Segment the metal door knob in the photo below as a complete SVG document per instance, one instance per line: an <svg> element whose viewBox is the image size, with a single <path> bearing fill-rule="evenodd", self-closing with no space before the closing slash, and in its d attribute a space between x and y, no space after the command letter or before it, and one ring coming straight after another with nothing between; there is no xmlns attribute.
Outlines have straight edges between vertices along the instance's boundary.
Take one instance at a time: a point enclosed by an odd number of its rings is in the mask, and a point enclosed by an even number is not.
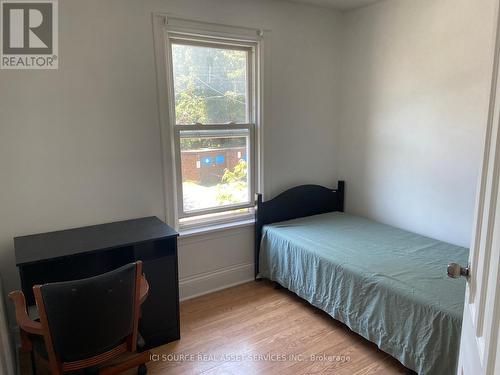
<svg viewBox="0 0 500 375"><path fill-rule="evenodd" d="M467 277L469 276L469 266L465 267L463 267L456 263L449 263L447 269L447 273L448 277L454 278L458 278L462 276Z"/></svg>

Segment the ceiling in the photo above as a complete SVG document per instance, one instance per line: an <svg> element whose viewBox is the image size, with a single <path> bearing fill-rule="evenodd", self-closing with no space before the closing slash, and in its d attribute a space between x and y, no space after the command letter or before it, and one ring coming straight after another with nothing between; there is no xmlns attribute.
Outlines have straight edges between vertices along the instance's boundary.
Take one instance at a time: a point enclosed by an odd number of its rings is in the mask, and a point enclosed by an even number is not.
<svg viewBox="0 0 500 375"><path fill-rule="evenodd" d="M380 1L382 0L290 0L296 2L307 4L322 6L334 8L340 10L350 10Z"/></svg>

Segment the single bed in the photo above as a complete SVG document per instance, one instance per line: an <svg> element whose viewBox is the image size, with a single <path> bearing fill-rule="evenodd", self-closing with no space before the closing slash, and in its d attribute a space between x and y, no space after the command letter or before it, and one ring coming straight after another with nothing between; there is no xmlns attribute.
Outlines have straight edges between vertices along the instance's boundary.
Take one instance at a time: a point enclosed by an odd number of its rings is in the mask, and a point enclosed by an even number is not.
<svg viewBox="0 0 500 375"><path fill-rule="evenodd" d="M343 213L344 182L335 190L313 185L296 187L267 202L258 197L256 233L256 278L266 278L277 282L343 323L397 359L404 365L420 374L438 375L455 374L459 347L465 288L464 280L447 278L446 267L449 262L467 263L468 253L467 249L422 236L360 217Z"/></svg>

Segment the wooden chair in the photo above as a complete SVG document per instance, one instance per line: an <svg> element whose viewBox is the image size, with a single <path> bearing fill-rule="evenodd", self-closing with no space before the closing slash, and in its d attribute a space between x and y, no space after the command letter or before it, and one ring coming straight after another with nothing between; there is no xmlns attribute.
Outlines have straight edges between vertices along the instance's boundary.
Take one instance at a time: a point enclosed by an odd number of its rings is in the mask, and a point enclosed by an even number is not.
<svg viewBox="0 0 500 375"><path fill-rule="evenodd" d="M147 297L149 286L142 272L142 262L138 261L101 275L85 279L36 285L33 288L40 319L34 321L28 316L24 294L20 291L11 292L8 297L14 302L17 323L20 328L22 350L35 353L38 359L49 367L53 375L60 375L68 371L83 369L105 375L115 374L138 366L138 374L143 375L147 373L146 362L150 360L151 353L147 351L137 354L138 342L140 347L144 343L138 332L140 306ZM127 352L136 353L127 360L100 368L103 363L114 359Z"/></svg>

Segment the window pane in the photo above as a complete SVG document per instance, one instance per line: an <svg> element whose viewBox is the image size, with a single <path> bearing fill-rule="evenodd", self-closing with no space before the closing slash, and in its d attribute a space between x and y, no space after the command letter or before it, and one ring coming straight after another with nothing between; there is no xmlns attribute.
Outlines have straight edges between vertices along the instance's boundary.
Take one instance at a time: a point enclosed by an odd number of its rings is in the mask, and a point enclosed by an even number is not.
<svg viewBox="0 0 500 375"><path fill-rule="evenodd" d="M248 146L249 142L248 131L242 130L239 135L222 135L218 132L213 135L192 135L191 131L181 132L180 140L182 184L183 196L183 208L186 213L197 210L227 206L231 205L248 203L250 194L248 180Z"/></svg>
<svg viewBox="0 0 500 375"><path fill-rule="evenodd" d="M172 50L176 121L178 125L199 123L206 124L212 124L217 123L221 124L230 122L243 123L247 122L247 51L225 49L177 44L172 44Z"/></svg>

